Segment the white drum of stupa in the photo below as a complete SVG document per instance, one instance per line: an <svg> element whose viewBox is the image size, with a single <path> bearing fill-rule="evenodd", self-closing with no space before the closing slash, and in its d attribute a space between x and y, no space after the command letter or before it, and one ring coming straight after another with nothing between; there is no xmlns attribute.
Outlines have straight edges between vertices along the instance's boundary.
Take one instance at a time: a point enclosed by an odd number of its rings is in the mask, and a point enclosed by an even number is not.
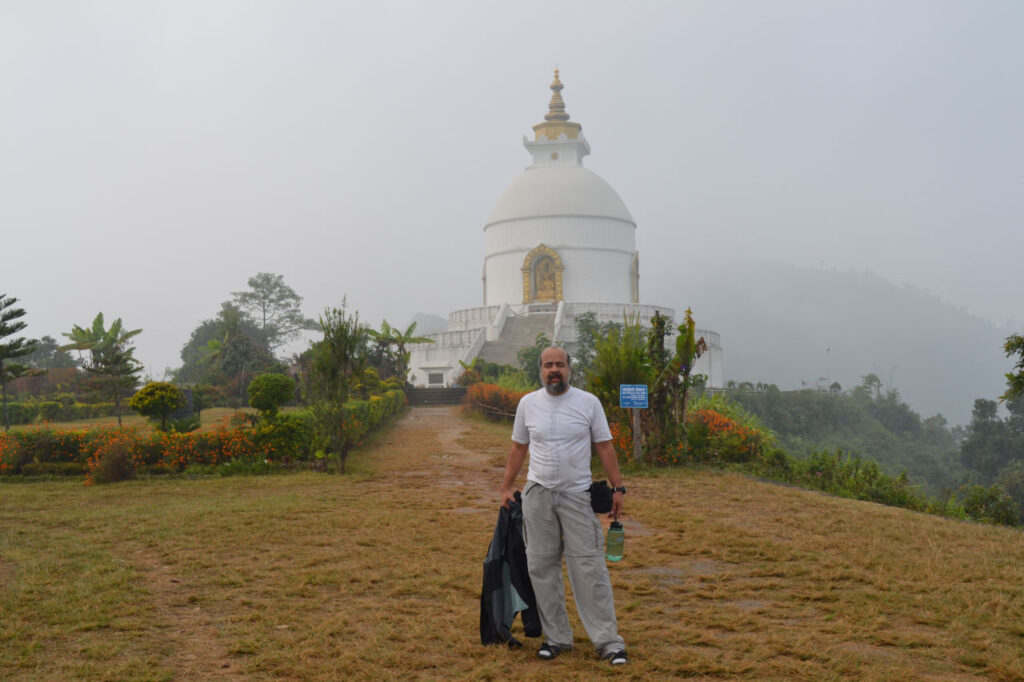
<svg viewBox="0 0 1024 682"><path fill-rule="evenodd" d="M545 121L533 127L535 139L524 138L524 144L533 156L532 164L510 184L500 197L485 224L484 305L555 303L562 301L594 301L629 304L638 302L638 257L635 245L636 224L622 200L608 183L582 166L582 159L591 151L578 123L570 121L561 92L563 86L556 71L551 88L553 92Z"/></svg>

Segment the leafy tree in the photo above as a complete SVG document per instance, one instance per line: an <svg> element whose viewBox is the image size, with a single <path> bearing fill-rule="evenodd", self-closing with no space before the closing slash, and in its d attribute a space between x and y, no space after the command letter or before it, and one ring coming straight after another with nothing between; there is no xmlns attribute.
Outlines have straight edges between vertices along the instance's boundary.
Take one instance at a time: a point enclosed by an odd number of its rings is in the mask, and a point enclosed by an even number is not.
<svg viewBox="0 0 1024 682"><path fill-rule="evenodd" d="M573 371L581 385L585 385L587 374L591 370L595 355L595 347L598 340L607 337L613 328L621 328L621 324L610 322L602 323L598 322L596 313L588 312L575 316L574 321L577 333L577 346L573 353L572 360Z"/></svg>
<svg viewBox="0 0 1024 682"><path fill-rule="evenodd" d="M350 397L353 374L361 373L367 363L369 335L365 326L359 322L358 313L348 314L344 300L341 308L326 309L318 321L324 338L312 344L308 362L308 392L316 401L312 409L317 440L338 459L340 469L343 474L348 452L354 446L359 430L355 424L350 423L345 404Z"/></svg>
<svg viewBox="0 0 1024 682"><path fill-rule="evenodd" d="M33 352L25 356L25 364L35 368L44 370L55 369L68 369L77 367L81 364L70 354L60 349L58 342L52 336L44 335L37 341Z"/></svg>
<svg viewBox="0 0 1024 682"><path fill-rule="evenodd" d="M233 301L236 306L252 316L265 334L271 351L275 351L279 347L298 336L301 331L317 329L317 322L302 315L300 306L303 299L291 287L284 283L282 275L262 272L248 279L249 291L232 292Z"/></svg>
<svg viewBox="0 0 1024 682"><path fill-rule="evenodd" d="M295 382L291 377L278 373L267 373L257 377L248 385L249 405L260 411L265 418L272 420L277 414L280 407L294 399L295 395Z"/></svg>
<svg viewBox="0 0 1024 682"><path fill-rule="evenodd" d="M966 437L961 445L961 460L965 466L981 474L985 482L992 482L1010 465L1016 462L1024 463L1024 399L1012 399L1006 403L1010 416L1004 420L997 416L997 402L978 398L974 404L971 421L967 428Z"/></svg>
<svg viewBox="0 0 1024 682"><path fill-rule="evenodd" d="M873 392L876 400L881 398L883 384L880 378L874 373L870 373L862 377L862 383L861 387L869 394Z"/></svg>
<svg viewBox="0 0 1024 682"><path fill-rule="evenodd" d="M542 385L539 372L541 355L544 350L552 345L546 334L542 332L537 335L533 346L519 350L517 354L517 359L520 368L527 376L532 377L534 386L538 388ZM573 373L576 373L574 366Z"/></svg>
<svg viewBox="0 0 1024 682"><path fill-rule="evenodd" d="M1006 339L1004 349L1008 358L1012 358L1016 355L1017 361L1012 372L1006 374L1008 388L1000 400L1009 400L1017 398L1024 398L1024 336L1013 334Z"/></svg>
<svg viewBox="0 0 1024 682"><path fill-rule="evenodd" d="M1007 461L1006 445L1007 437L1005 424L997 417L997 402L978 398L974 403L971 422L968 427L967 438L961 447L961 458L964 465L981 473L988 479L994 476Z"/></svg>
<svg viewBox="0 0 1024 682"><path fill-rule="evenodd" d="M186 400L182 391L171 382L150 382L133 395L128 405L141 414L159 422L158 430L163 431L168 431L168 417L176 411L185 406Z"/></svg>
<svg viewBox="0 0 1024 682"><path fill-rule="evenodd" d="M220 394L236 406L244 404L245 393L249 380L253 375L277 369L280 365L274 358L267 342L267 337L255 322L241 309L229 302L224 302L216 318L204 321L193 332L190 339L182 349L181 354L184 364L175 374L176 381L187 383L200 383L218 387Z"/></svg>
<svg viewBox="0 0 1024 682"><path fill-rule="evenodd" d="M651 376L652 380L648 411L645 416L648 431L653 437L652 445L657 448L668 448L677 438L685 451L687 444L687 408L691 389L705 381L707 377L693 372L695 363L708 349L704 338L696 338L692 310L687 308L683 323L679 325L673 354L665 348L668 324L668 319L657 313L651 320L652 328L649 334L646 349L652 368ZM742 382L737 390L753 392L754 386L748 382Z"/></svg>
<svg viewBox="0 0 1024 682"><path fill-rule="evenodd" d="M361 372L367 363L367 343L369 335L366 327L358 321L358 313L348 314L344 301L342 307L326 309L319 322L323 336L321 340L312 344L312 354L310 366L310 382L311 396L317 399L343 403L349 399L351 386L351 376L356 372Z"/></svg>
<svg viewBox="0 0 1024 682"><path fill-rule="evenodd" d="M649 385L652 370L646 351L646 337L638 318L627 320L621 328L613 328L607 337L597 340L593 365L587 376L588 387L606 406L617 406L619 389L620 384L638 384Z"/></svg>
<svg viewBox="0 0 1024 682"><path fill-rule="evenodd" d="M10 338L27 327L27 323L20 319L25 315L25 309L14 307L18 299L0 293L0 391L2 391L3 420L5 432L9 430L10 421L7 405L7 382L31 371L28 366L10 361L31 354L34 349L35 342L24 337Z"/></svg>
<svg viewBox="0 0 1024 682"><path fill-rule="evenodd" d="M1005 493L1009 497L1016 503L1018 517L1024 516L1024 460L1017 459L1011 462L1001 470L995 481Z"/></svg>
<svg viewBox="0 0 1024 682"><path fill-rule="evenodd" d="M88 351L90 357L84 370L91 375L90 389L114 403L119 426L122 426L121 404L125 395L133 390L138 382L138 376L144 368L133 357L134 349L130 342L133 337L141 333L141 329L126 331L120 318L114 321L109 329L105 329L103 312L95 317L91 326L86 328L75 325L70 333L63 334L73 342L59 348L65 350Z"/></svg>

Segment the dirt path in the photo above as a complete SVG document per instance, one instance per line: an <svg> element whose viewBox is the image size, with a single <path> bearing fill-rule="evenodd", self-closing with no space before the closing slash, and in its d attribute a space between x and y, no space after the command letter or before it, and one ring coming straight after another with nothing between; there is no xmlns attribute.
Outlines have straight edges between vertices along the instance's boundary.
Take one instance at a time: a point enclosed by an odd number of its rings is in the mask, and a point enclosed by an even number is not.
<svg viewBox="0 0 1024 682"><path fill-rule="evenodd" d="M447 490L463 493L460 498L468 501L465 511L494 508L498 500L498 489L504 469L504 460L507 453L508 435L474 422L463 416L459 407L414 407L393 429L384 445L386 449L394 448L397 456L375 458L374 464L376 468ZM413 456L404 457L399 454L403 451L417 453Z"/></svg>
<svg viewBox="0 0 1024 682"><path fill-rule="evenodd" d="M499 499L499 486L503 475L511 431L511 424L493 428L466 418L458 407L416 407L394 428L395 444L409 436L427 445L426 469L404 472L411 476L425 475L432 478L441 488L469 493L467 504L459 509L466 512L495 509ZM649 535L653 530L631 518L630 529L633 536ZM601 515L602 524L606 530L612 519ZM525 481L526 465L518 478L520 487Z"/></svg>

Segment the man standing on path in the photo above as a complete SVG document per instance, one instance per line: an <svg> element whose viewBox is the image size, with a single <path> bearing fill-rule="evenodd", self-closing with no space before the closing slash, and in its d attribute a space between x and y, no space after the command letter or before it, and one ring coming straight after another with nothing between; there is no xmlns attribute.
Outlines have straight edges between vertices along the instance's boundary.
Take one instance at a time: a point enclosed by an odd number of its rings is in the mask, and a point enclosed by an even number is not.
<svg viewBox="0 0 1024 682"><path fill-rule="evenodd" d="M536 594L545 641L536 655L547 661L573 646L573 636L567 614L561 567L563 554L581 621L601 657L618 666L627 663L624 640L618 634L611 583L604 555L602 527L592 509L589 495L591 450L592 444L614 489L612 514L622 513L624 490L605 414L597 396L570 386L570 357L564 349L550 346L541 353L540 372L543 388L523 397L517 408L510 450L501 487L502 506L514 499L513 486L528 453L531 457L522 497L528 570Z"/></svg>

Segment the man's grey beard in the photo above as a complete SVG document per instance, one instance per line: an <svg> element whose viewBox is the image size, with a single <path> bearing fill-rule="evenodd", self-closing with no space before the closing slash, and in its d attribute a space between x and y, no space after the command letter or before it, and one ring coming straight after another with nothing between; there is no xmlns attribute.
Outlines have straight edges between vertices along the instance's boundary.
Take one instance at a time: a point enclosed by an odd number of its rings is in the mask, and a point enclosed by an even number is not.
<svg viewBox="0 0 1024 682"><path fill-rule="evenodd" d="M549 381L544 381L543 384L546 392L552 395L559 395L565 392L568 388L568 382L566 382L564 376L556 384Z"/></svg>

